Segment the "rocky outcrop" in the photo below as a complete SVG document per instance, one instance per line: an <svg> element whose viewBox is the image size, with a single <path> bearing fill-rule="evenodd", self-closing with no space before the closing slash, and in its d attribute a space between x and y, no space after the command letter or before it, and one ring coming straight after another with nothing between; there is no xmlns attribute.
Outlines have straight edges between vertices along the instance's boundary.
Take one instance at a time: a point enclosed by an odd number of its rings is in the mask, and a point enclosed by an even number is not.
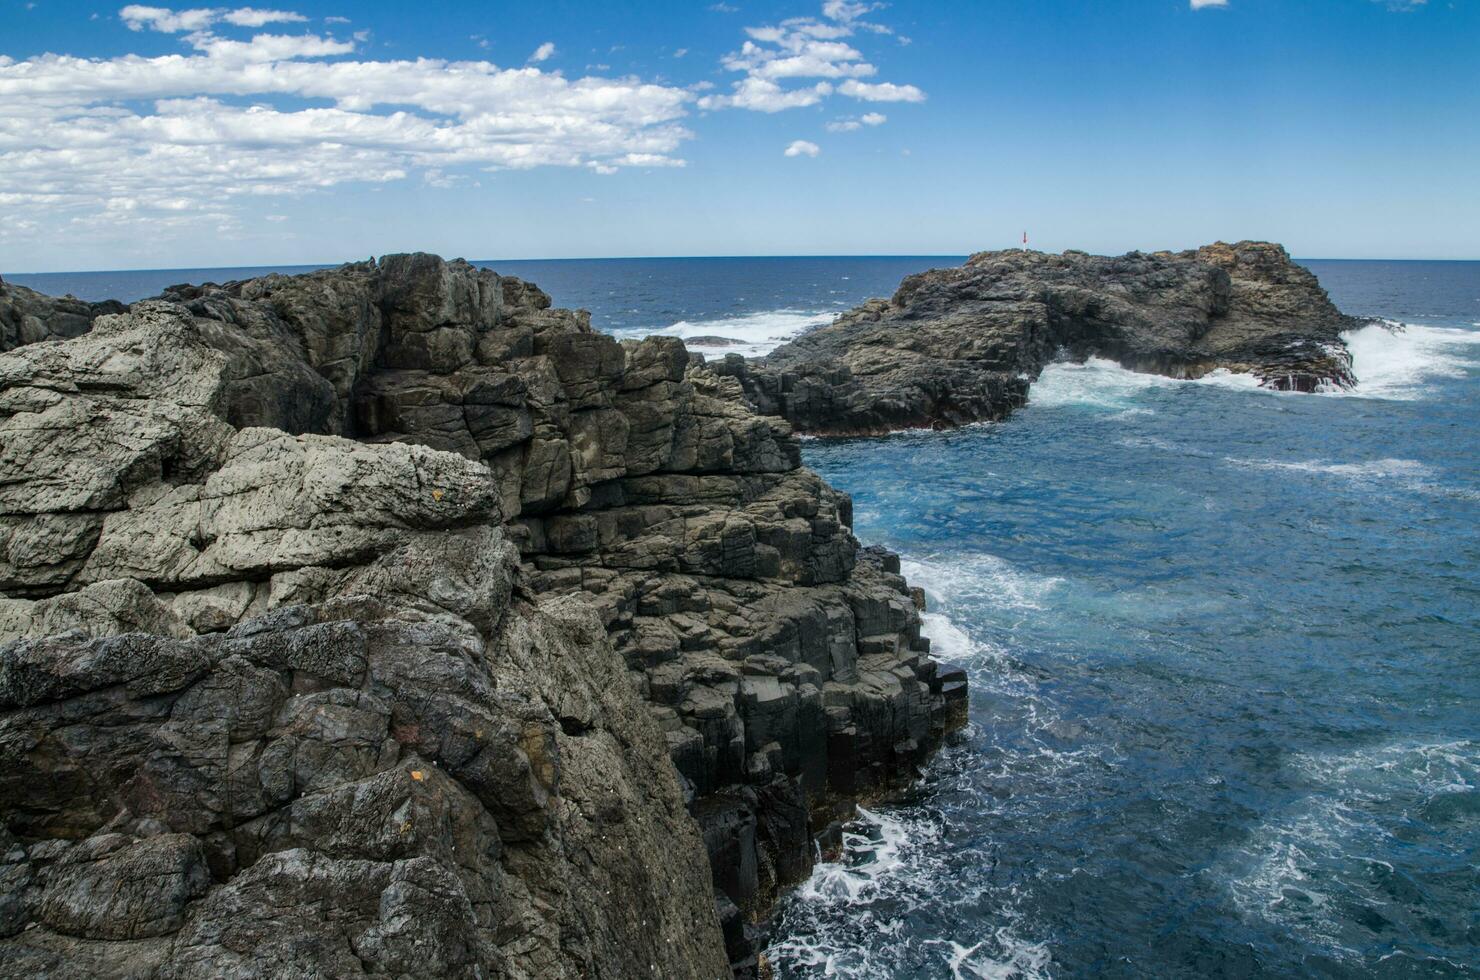
<svg viewBox="0 0 1480 980"><path fill-rule="evenodd" d="M70 339L31 343L0 357L0 640L0 848L0 972L105 975L715 976L756 967L748 922L812 863L813 839L853 801L904 779L965 710L963 675L935 665L895 557L857 547L848 499L802 467L788 424L745 408L739 381L710 372L672 338L620 345L525 282L416 254L311 274L169 290Z"/></svg>
<svg viewBox="0 0 1480 980"><path fill-rule="evenodd" d="M1194 251L1101 257L1073 251L1057 255L1021 250L978 253L960 267L908 276L891 299L871 301L753 363L728 355L714 370L740 380L758 410L787 418L799 431L828 435L876 434L903 428L940 428L1002 418L1026 402L1028 389L1046 364L1060 356L1110 358L1133 370L1195 378L1217 369L1255 374L1265 387L1302 391L1351 386L1350 359L1339 334L1361 324L1337 311L1312 273L1291 261L1284 248L1263 242L1209 245Z"/></svg>
<svg viewBox="0 0 1480 980"><path fill-rule="evenodd" d="M73 338L85 333L97 317L104 314L122 312L125 306L118 302L89 303L70 296L60 298L47 296L25 287L7 283L0 279L0 353L20 346L45 340Z"/></svg>

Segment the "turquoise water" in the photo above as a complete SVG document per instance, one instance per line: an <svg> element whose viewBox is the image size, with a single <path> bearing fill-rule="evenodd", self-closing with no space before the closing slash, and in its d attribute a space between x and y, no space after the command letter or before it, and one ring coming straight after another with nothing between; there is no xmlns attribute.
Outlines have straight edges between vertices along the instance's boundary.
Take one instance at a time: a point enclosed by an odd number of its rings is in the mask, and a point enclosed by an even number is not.
<svg viewBox="0 0 1480 980"><path fill-rule="evenodd" d="M1409 323L1400 333L1373 326L1352 336L1360 388L1346 396L1269 394L1227 376L1190 384L1128 373L1105 363L1051 366L1021 413L1001 424L864 441L806 442L806 460L854 497L858 536L900 550L909 577L931 594L928 628L938 653L966 665L973 679L971 722L904 802L870 812L853 827L844 861L823 865L773 922L770 956L780 977L1444 977L1480 973L1480 348L1480 263L1309 262L1344 310ZM561 305L590 307L598 326L624 336L656 332L730 337L757 351L867 296L889 294L903 275L954 259L663 259L492 264L543 285ZM172 281L231 278L214 269L13 278L47 290L136 299Z"/></svg>

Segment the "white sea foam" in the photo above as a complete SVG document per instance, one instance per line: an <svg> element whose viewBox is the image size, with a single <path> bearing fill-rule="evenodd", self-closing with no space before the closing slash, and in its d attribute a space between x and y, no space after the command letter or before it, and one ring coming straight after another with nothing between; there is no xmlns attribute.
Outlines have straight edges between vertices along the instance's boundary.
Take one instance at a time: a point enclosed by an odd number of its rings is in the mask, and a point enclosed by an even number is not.
<svg viewBox="0 0 1480 980"><path fill-rule="evenodd" d="M1269 394L1284 394L1260 386L1258 379L1250 374L1218 369L1196 379L1181 379L1130 370L1111 360L1091 357L1081 364L1067 361L1055 362L1047 366L1029 390L1029 406L1058 407L1076 405L1118 410L1116 417L1123 418L1152 414L1152 410L1136 403L1146 391L1189 385L1200 385Z"/></svg>
<svg viewBox="0 0 1480 980"><path fill-rule="evenodd" d="M999 883L988 877L962 879L961 866L984 868L995 863L993 841L951 839L946 814L928 804L861 810L845 831L839 860L817 863L809 879L784 902L780 938L766 952L778 975L856 978L919 975L979 980L1038 980L1049 975L1053 956L1018 910L1024 897L1022 882ZM1071 770L1085 762L1078 747L1055 746L1051 733L1064 728L1058 712L1042 698L1036 682L999 647L950 618L958 603L989 601L1008 614L1037 605L1059 580L1027 573L994 556L949 556L902 560L902 571L928 591L936 607L922 616L922 633L931 640L933 655L963 665L971 675L974 696L991 698L990 721L1026 735L987 759L946 749L931 766L937 790L949 798L973 798L977 809L1014 806L1044 785L1061 789L1077 782ZM975 784L982 780L1013 786L1015 791L999 797L981 797Z"/></svg>
<svg viewBox="0 0 1480 980"><path fill-rule="evenodd" d="M948 950L946 965L950 970L953 980L1024 980L1047 976L1047 969L1051 962L1051 956L1046 944L1029 942L1013 934L1011 927L1001 927L993 933L1000 953L994 958L984 950L985 940L967 948L956 942L932 941L928 944L945 946Z"/></svg>
<svg viewBox="0 0 1480 980"><path fill-rule="evenodd" d="M1414 401L1427 396L1436 380L1465 377L1480 368L1480 330L1385 321L1342 334L1352 356L1356 387L1348 390L1328 388L1321 393L1332 396ZM1193 384L1272 395L1291 395L1261 386L1255 375L1218 369L1196 379L1177 379L1132 371L1109 359L1089 358L1085 363L1057 362L1047 366L1029 392L1029 406L1052 407L1075 405L1118 410L1124 417L1146 411L1136 400L1147 390Z"/></svg>
<svg viewBox="0 0 1480 980"><path fill-rule="evenodd" d="M937 601L946 604L983 598L997 606L1015 610L1039 610L1047 595L1063 583L1060 577L1038 575L1025 571L998 557L988 554L933 556L921 559L902 559L901 572Z"/></svg>
<svg viewBox="0 0 1480 980"><path fill-rule="evenodd" d="M1090 358L1083 364L1065 361L1052 363L1045 367L1037 381L1030 387L1028 405L1040 407L1061 407L1069 405L1080 405L1123 410L1133 407L1134 399L1148 389L1177 384L1175 380L1156 375L1129 371L1113 361L1099 358Z"/></svg>
<svg viewBox="0 0 1480 980"><path fill-rule="evenodd" d="M1471 500L1477 499L1477 492L1471 488L1449 484L1433 467L1416 460L1389 458L1350 463L1335 462L1321 459L1292 461L1224 457L1224 461L1236 467L1304 473L1317 477L1338 479L1362 488L1380 491L1385 489L1396 488L1432 496Z"/></svg>
<svg viewBox="0 0 1480 980"><path fill-rule="evenodd" d="M1464 377L1479 367L1480 330L1401 323L1387 321L1342 334L1353 357L1353 372L1357 380L1357 388L1346 392L1331 392L1343 396L1397 400L1413 400L1425 397L1435 380Z"/></svg>
<svg viewBox="0 0 1480 980"><path fill-rule="evenodd" d="M986 935L969 946L952 939L919 937L907 924L908 916L936 902L948 856L939 822L923 810L909 809L893 813L861 809L845 831L840 860L816 864L812 876L787 900L787 938L766 950L769 961L787 975L793 971L826 977L869 978L893 975L904 962L934 961L954 978L991 978L995 980L1035 980L1045 976L1052 958L1046 945L1020 936L1018 914L1008 907L1000 911L1001 921ZM975 895L971 903L974 911L986 896ZM880 943L880 935L892 938Z"/></svg>
<svg viewBox="0 0 1480 980"><path fill-rule="evenodd" d="M686 339L697 337L720 337L741 342L736 344L720 345L687 344L689 350L717 357L733 352L748 357L761 356L809 329L831 323L834 313L787 309L781 309L706 320L680 321L663 328L649 331L652 335L675 336Z"/></svg>
<svg viewBox="0 0 1480 980"><path fill-rule="evenodd" d="M1382 884L1405 873L1393 865L1399 854L1412 857L1416 848L1432 859L1440 850L1452 850L1450 864L1456 869L1466 864L1463 839L1434 835L1421 842L1416 838L1426 818L1448 798L1472 798L1480 781L1480 743L1465 739L1437 742L1396 741L1346 752L1295 755L1289 770L1310 784L1309 793L1287 810L1272 815L1255 829L1248 841L1216 862L1211 873L1223 879L1237 906L1247 914L1266 918L1319 942L1337 957L1361 955L1348 947L1350 908L1360 906L1385 910L1385 916L1397 914Z"/></svg>
<svg viewBox="0 0 1480 980"><path fill-rule="evenodd" d="M1265 459L1245 459L1234 457L1224 457L1227 462L1247 468L1284 470L1331 476L1360 481L1383 480L1400 480L1409 481L1426 479L1434 474L1432 468L1416 460L1391 458L1353 463L1341 463L1322 460L1284 461Z"/></svg>

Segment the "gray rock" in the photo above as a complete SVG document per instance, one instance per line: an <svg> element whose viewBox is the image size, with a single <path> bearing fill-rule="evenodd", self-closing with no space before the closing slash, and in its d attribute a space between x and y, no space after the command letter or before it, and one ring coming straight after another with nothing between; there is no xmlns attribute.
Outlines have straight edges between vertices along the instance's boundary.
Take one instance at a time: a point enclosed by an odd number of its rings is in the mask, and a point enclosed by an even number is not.
<svg viewBox="0 0 1480 980"><path fill-rule="evenodd" d="M1100 257L1072 251L1057 255L1022 250L976 253L960 268L929 271L906 278L891 299L870 301L752 363L732 353L711 367L739 381L758 411L785 417L802 432L838 435L876 434L903 428L945 428L1004 417L1026 401L1028 389L1047 363L1059 356L1109 358L1132 370L1195 378L1219 368L1254 375L1267 387L1308 392L1327 385L1351 386L1350 357L1339 334L1360 324L1337 311L1311 272L1292 262L1283 248L1266 242L1209 245L1195 251Z"/></svg>
<svg viewBox="0 0 1480 980"><path fill-rule="evenodd" d="M862 554L849 529L851 502L804 468L788 423L753 413L738 380L709 371L671 337L619 345L527 283L420 254L291 277L173 288L68 340L39 339L0 358L0 638L0 808L24 856L3 866L15 896L0 904L0 971L175 976L257 975L716 976L755 961L752 930L721 932L716 907L754 917L811 867L811 836L848 811L853 797L902 782L961 715L959 691L937 683L913 597L886 555Z"/></svg>

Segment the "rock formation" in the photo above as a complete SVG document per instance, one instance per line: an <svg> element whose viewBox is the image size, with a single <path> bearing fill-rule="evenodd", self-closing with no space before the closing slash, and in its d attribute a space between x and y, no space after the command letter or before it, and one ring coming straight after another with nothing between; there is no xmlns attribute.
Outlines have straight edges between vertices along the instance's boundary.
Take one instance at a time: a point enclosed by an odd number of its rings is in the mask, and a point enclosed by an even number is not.
<svg viewBox="0 0 1480 980"><path fill-rule="evenodd" d="M1340 334L1361 324L1337 311L1311 272L1293 263L1282 247L1265 242L1208 245L1195 251L1101 257L1073 251L1058 255L1022 250L978 253L959 268L931 271L906 278L891 299L871 301L780 348L757 363L730 355L714 368L741 381L751 402L762 412L782 416L802 432L837 435L875 434L903 428L940 428L1002 418L1026 402L1028 389L1046 364L1060 356L1110 358L1133 370L1195 378L1218 368L1255 374L1266 387L1309 392L1324 386L1351 386L1350 359Z"/></svg>
<svg viewBox="0 0 1480 980"><path fill-rule="evenodd" d="M96 317L108 313L122 312L126 307L117 302L90 303L70 297L53 298L24 287L0 281L0 353L20 346L46 340L77 337L86 332Z"/></svg>
<svg viewBox="0 0 1480 980"><path fill-rule="evenodd" d="M849 531L851 502L801 466L789 425L746 408L738 380L709 371L672 338L620 345L525 282L414 254L299 276L177 288L124 310L0 287L7 353L0 356L0 643L0 974L176 977L388 974L460 977L713 977L756 969L748 921L812 863L813 837L855 800L903 779L964 713L964 677L931 661L912 594L889 553L861 549Z"/></svg>

